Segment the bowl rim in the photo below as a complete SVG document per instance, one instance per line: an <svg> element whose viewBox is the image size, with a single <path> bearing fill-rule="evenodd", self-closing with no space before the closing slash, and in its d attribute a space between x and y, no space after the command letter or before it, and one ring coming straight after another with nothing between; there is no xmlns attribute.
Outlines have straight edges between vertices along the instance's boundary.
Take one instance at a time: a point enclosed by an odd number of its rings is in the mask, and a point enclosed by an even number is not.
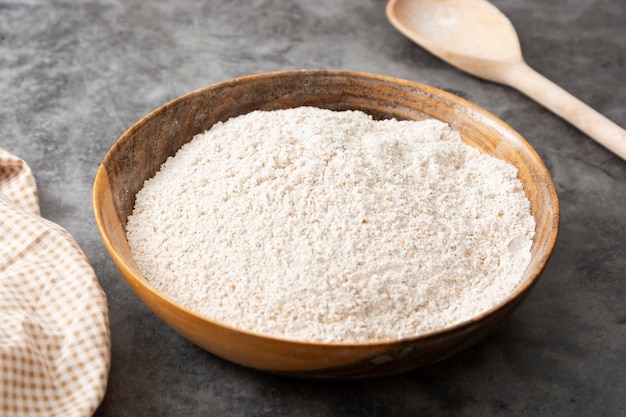
<svg viewBox="0 0 626 417"><path fill-rule="evenodd" d="M130 285L130 279L158 300L183 313L222 329L287 345L326 348L384 348L393 345L416 342L440 337L446 334L461 331L487 318L510 304L523 301L523 297L536 283L543 272L555 248L560 226L560 205L553 178L536 150L512 127L495 115L482 107L448 91L418 82L392 76L358 71L318 69L300 69L275 71L246 75L210 84L185 93L155 108L130 126L112 145L101 162L96 173L92 194L92 203L97 226L106 248L122 276ZM538 261L535 270L527 278L520 282L514 291L497 304L475 316L447 327L425 333L394 339L387 339L358 342L328 342L300 340L266 334L233 326L200 314L179 303L155 288L142 276L135 273L133 269L118 253L104 225L102 214L101 189L109 183L106 163L113 158L116 148L133 133L166 107L174 105L200 93L205 93L243 82L281 77L295 76L339 77L354 77L365 80L385 82L426 92L432 97L447 98L457 106L470 110L473 116L480 116L482 122L505 130L537 161L541 176L547 179L546 184L553 198L551 208L553 216L550 226L550 236L547 249Z"/></svg>

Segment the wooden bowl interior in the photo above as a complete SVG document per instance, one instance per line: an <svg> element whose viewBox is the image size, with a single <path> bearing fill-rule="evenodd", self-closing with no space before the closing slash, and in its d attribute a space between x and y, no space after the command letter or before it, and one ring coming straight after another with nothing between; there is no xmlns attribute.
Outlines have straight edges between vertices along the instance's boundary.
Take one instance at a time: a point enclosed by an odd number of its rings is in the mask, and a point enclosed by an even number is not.
<svg viewBox="0 0 626 417"><path fill-rule="evenodd" d="M383 76L335 71L295 71L251 76L221 83L187 94L157 109L139 121L121 136L106 156L97 174L94 189L94 206L97 223L106 245L120 271L136 293L159 317L184 336L213 353L247 366L291 375L324 378L357 378L396 373L445 358L482 339L519 305L528 293L546 264L556 241L559 217L557 196L551 177L535 151L512 129L489 113L462 99L431 87ZM214 123L255 110L273 110L299 106L313 106L336 110L359 109L377 118L419 119L432 118L442 120L461 133L463 140L484 152L508 161L517 167L537 225L530 264L525 273L524 282L511 298L495 309L466 323L441 332L400 341L343 345L292 342L237 330L197 315L165 297L150 287L142 277L132 258L125 236L126 219L133 209L135 196L146 179L153 177L163 162L197 134L209 129Z"/></svg>

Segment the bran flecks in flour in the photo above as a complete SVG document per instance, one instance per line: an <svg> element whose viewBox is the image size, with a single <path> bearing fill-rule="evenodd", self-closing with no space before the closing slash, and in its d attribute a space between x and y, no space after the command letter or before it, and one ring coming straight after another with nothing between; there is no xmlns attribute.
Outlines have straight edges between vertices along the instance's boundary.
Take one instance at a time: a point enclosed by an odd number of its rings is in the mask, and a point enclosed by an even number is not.
<svg viewBox="0 0 626 417"><path fill-rule="evenodd" d="M365 342L402 338L439 330L471 318L502 302L515 290L529 261L535 225L515 167L464 144L457 133L440 121L376 121L361 111L338 112L310 107L251 113L219 123L181 148L137 194L135 208L128 220L127 235L136 263L151 285L179 303L214 320L254 332L296 340L324 342Z"/></svg>

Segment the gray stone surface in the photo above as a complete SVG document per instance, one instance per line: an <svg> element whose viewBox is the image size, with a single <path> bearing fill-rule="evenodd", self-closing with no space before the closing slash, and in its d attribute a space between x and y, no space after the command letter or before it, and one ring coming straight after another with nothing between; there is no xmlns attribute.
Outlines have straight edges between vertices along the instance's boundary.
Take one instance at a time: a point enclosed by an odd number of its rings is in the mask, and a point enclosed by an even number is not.
<svg viewBox="0 0 626 417"><path fill-rule="evenodd" d="M43 216L62 225L73 234L89 258L109 299L112 342L112 365L107 393L96 416L349 416L461 416L625 416L626 412L626 164L555 116L510 88L482 81L455 70L404 38L385 20L385 0L138 1L0 0L0 146L27 160L37 177ZM184 93L215 82L253 73L300 68L348 69L397 76L450 90L492 111L520 132L539 152L555 179L562 208L561 230L556 250L538 286L516 314L485 341L447 361L400 376L378 380L343 383L324 383L285 379L243 368L206 353L178 336L147 310L126 285L107 254L97 232L91 206L91 187L99 163L121 132L152 109ZM529 64L622 126L626 125L626 3L622 0L493 0L515 24Z"/></svg>

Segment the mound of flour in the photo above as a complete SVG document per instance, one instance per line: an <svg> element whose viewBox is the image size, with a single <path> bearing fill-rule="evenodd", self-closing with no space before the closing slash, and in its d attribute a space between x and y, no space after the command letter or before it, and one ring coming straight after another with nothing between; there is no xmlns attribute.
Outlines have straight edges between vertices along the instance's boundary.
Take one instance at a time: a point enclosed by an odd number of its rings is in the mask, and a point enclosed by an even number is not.
<svg viewBox="0 0 626 417"><path fill-rule="evenodd" d="M135 209L128 219L127 234L134 259L150 284L177 302L209 318L250 331L302 341L361 342L401 338L438 330L469 319L501 302L515 290L530 259L530 251L535 225L515 167L465 145L455 131L439 121L376 121L359 111L336 112L309 107L285 110L265 112L257 111L220 123L181 148L137 194Z"/></svg>

